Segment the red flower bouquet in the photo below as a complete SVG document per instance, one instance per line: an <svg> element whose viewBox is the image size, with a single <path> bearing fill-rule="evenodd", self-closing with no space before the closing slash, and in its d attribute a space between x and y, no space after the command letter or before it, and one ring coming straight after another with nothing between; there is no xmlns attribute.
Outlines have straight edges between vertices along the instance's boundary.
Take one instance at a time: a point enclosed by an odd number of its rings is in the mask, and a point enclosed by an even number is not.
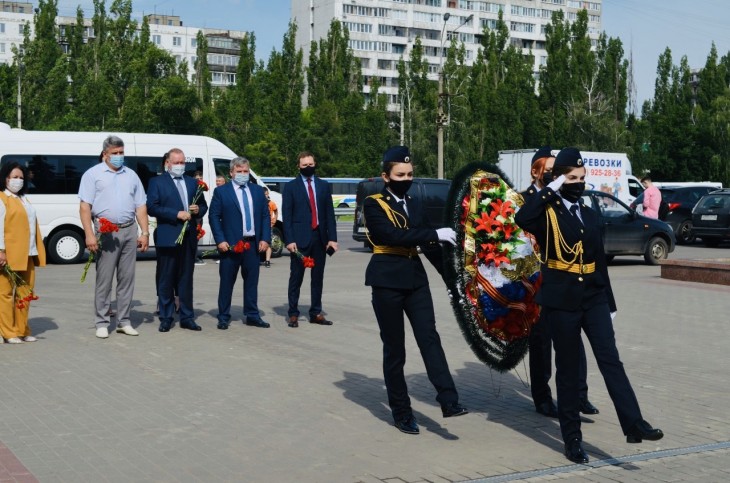
<svg viewBox="0 0 730 483"><path fill-rule="evenodd" d="M300 252L298 250L293 253L303 262L304 268L313 268L315 265L314 259L311 257L305 256Z"/></svg>
<svg viewBox="0 0 730 483"><path fill-rule="evenodd" d="M193 198L192 203L194 206L198 202L203 193L209 190L208 186L203 180L198 180L196 192ZM185 234L189 224L189 220L186 220L184 223L180 234L176 240L176 244L182 244ZM202 236L198 233L198 240Z"/></svg>
<svg viewBox="0 0 730 483"><path fill-rule="evenodd" d="M39 298L28 285L24 279L16 272L10 268L10 266L6 264L4 268L4 272L10 280L13 288L15 304L18 309L24 309L29 307L31 301L40 299Z"/></svg>
<svg viewBox="0 0 730 483"><path fill-rule="evenodd" d="M102 236L108 233L119 232L119 227L115 224L105 218L99 218L99 227L97 237L98 250L102 250ZM85 264L81 278L81 283L85 282L86 276L91 264L95 258L95 253L90 251L90 254L86 264Z"/></svg>

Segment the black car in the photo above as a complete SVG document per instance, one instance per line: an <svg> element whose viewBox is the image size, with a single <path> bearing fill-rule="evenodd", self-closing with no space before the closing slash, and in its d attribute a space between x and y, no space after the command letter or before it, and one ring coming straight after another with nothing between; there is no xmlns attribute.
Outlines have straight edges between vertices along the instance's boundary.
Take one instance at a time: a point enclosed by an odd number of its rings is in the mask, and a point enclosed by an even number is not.
<svg viewBox="0 0 730 483"><path fill-rule="evenodd" d="M445 206L451 183L450 180L426 178L413 178L413 184L407 194L419 199L425 211L430 227L435 229L445 226L444 219ZM361 181L358 185L356 193L356 204L353 229L353 239L364 244L367 248L371 246L367 238L367 229L364 224L362 213L364 200L368 196L381 192L385 186L382 178L371 178Z"/></svg>
<svg viewBox="0 0 730 483"><path fill-rule="evenodd" d="M693 234L702 239L704 244L709 247L715 247L724 239L730 239L730 189L723 189L713 191L701 198L695 207L692 212Z"/></svg>
<svg viewBox="0 0 730 483"><path fill-rule="evenodd" d="M660 188L662 199L668 203L669 211L664 221L672 227L678 244L692 244L695 240L695 236L692 231L692 210L700 199L701 197L716 189L708 186L689 186L685 187L664 187ZM634 208L643 203L643 193L632 202L631 207Z"/></svg>
<svg viewBox="0 0 730 483"><path fill-rule="evenodd" d="M584 193L583 200L586 206L593 208L598 212L603 228L604 248L609 261L616 256L625 255L643 255L647 264L654 265L658 264L660 260L665 259L675 248L675 234L668 224L659 220L642 216L614 196L603 192L589 190Z"/></svg>

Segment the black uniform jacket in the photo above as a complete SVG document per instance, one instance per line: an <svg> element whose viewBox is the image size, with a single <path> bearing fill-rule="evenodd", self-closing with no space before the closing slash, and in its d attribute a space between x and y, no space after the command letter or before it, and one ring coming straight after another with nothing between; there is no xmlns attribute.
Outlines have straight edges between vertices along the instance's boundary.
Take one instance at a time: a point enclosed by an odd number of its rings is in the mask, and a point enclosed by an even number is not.
<svg viewBox="0 0 730 483"><path fill-rule="evenodd" d="M418 200L406 195L407 214L387 189L382 191L382 198L391 208L405 218L397 217L399 221L406 228L399 228L390 220L387 214L375 199L371 197L366 198L364 205L365 226L367 227L371 243L376 246L388 246L414 249L418 246L440 273L442 264L440 247L436 231L426 225L423 211ZM418 255L409 256L374 253L366 270L365 285L399 289L414 289L428 284L426 272Z"/></svg>
<svg viewBox="0 0 730 483"><path fill-rule="evenodd" d="M534 236L540 248L542 260L557 260L555 246L556 240L552 228L548 226L546 210L549 205L555 210L560 231L567 245L572 246L582 239L583 243L583 265L595 263L595 272L582 274L550 268L544 263L541 268L543 278L541 287L535 299L541 306L555 309L571 311L582 310L598 303L607 302L611 311L616 311L616 306L609 279L599 217L593 209L581 205L580 212L583 223L568 211L559 195L547 187L536 193L534 186L526 190L525 203L516 213L515 220L520 227ZM564 259L571 260L574 256L561 247Z"/></svg>

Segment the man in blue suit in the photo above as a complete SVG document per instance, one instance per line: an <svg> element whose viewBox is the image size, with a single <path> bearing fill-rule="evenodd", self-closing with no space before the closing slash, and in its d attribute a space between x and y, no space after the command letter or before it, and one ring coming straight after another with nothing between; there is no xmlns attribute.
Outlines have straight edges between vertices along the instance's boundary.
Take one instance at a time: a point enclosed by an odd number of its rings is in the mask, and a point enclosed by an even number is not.
<svg viewBox="0 0 730 483"><path fill-rule="evenodd" d="M201 328L194 320L193 301L193 276L197 244L196 228L198 220L204 216L207 210L207 205L203 196L196 204L192 204L199 185L194 178L185 175L185 155L180 149L174 148L168 152L164 165L165 173L151 179L148 187L147 206L149 215L157 218L155 234L157 261L160 332L167 332L172 328L175 309L174 297L175 291L179 295L180 305L180 327L200 332ZM188 222L182 241L179 245L177 240L186 221Z"/></svg>
<svg viewBox="0 0 730 483"><path fill-rule="evenodd" d="M250 172L249 161L241 156L230 161L230 182L218 187L214 191L209 214L209 221L214 239L221 254L219 269L220 280L218 300L218 329L224 330L228 328L231 318L230 309L233 290L239 270L244 281L244 320L247 325L268 328L269 324L261 319L257 303L257 294L259 275L259 252L265 252L271 242L271 230L268 203L261 187L249 182Z"/></svg>
<svg viewBox="0 0 730 483"><path fill-rule="evenodd" d="M299 310L298 305L300 290L304 277L305 267L296 252L314 259L314 266L311 270L311 303L309 311L309 322L321 325L332 325L331 321L327 320L322 312L322 300L323 278L326 259L326 254L333 254L338 248L333 202L329 183L314 176L316 163L313 154L306 152L298 154L298 166L301 174L287 184L282 195L283 201L282 214L286 247L290 253L290 275L288 287L288 327L298 327Z"/></svg>

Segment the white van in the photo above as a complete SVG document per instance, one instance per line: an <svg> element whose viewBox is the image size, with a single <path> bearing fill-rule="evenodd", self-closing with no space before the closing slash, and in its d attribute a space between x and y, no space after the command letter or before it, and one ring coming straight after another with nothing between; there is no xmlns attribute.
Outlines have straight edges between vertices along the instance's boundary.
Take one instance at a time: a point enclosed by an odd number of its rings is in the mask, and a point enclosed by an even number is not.
<svg viewBox="0 0 730 483"><path fill-rule="evenodd" d="M237 155L224 144L210 137L183 135L103 132L72 132L28 131L10 128L8 124L0 123L0 164L10 161L16 161L26 166L29 174L27 197L37 210L40 226L50 261L54 263L77 263L82 260L85 248L85 239L79 215L78 191L81 177L86 170L99 162L104 139L111 134L119 136L125 142L125 165L137 172L146 190L150 179L162 173L162 156L172 148L180 148L185 153L187 166L186 175L193 176L197 170L201 172L210 190L205 194L206 200L210 204L217 174L229 177L229 162ZM214 244L206 215L203 221L204 236L200 241L201 246ZM271 198L281 207L281 200L279 193L271 192ZM156 222L151 217L149 229L154 230ZM251 176L254 183L258 177L252 169Z"/></svg>

